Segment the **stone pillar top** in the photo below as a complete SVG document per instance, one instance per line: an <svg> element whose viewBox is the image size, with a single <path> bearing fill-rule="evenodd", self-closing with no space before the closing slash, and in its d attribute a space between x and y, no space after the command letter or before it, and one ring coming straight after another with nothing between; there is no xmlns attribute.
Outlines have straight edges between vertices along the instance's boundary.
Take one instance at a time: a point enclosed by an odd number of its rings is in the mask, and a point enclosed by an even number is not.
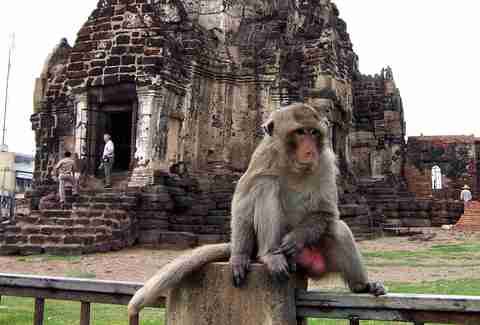
<svg viewBox="0 0 480 325"><path fill-rule="evenodd" d="M167 325L208 325L212 324L233 325L297 325L296 311L295 288L306 288L306 279L293 276L288 283L275 284L264 265L255 263L251 265L251 270L248 275L246 284L241 288L235 288L232 284L232 271L229 263L211 263L199 271L186 278L180 286L171 290L167 297Z"/></svg>

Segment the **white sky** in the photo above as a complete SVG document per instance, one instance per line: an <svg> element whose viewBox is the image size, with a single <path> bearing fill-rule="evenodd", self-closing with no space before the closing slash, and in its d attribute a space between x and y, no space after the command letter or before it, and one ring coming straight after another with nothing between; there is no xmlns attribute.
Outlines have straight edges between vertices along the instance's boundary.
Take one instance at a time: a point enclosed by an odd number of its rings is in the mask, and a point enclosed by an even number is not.
<svg viewBox="0 0 480 325"><path fill-rule="evenodd" d="M477 95L478 79L480 75L480 44L478 34L480 30L480 2L473 0L459 0L454 3L446 0L335 0L340 10L341 17L346 20L355 50L360 58L360 68L363 73L370 74L378 73L387 63L391 66L403 99L407 126L407 135L464 134L480 134L477 120L480 116L475 110L479 108ZM3 120L3 114L9 33L16 32L16 45L12 67L7 118L7 143L12 152L34 153L34 139L29 119L32 112L32 102L34 79L39 75L46 57L61 37L67 37L72 46L77 32L96 5L97 0L25 0L21 1L4 1L1 8L4 14L0 23L0 124Z"/></svg>

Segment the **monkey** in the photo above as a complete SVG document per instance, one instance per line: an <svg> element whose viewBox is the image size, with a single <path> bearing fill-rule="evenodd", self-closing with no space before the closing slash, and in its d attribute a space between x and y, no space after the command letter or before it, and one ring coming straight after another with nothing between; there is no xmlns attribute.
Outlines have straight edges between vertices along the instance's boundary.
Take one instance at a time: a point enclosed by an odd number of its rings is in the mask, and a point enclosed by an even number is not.
<svg viewBox="0 0 480 325"><path fill-rule="evenodd" d="M332 150L327 136L328 120L322 116L312 107L303 103L295 103L274 111L263 125L265 136L253 153L248 168L236 184L231 207L231 243L214 244L202 246L176 259L162 268L137 291L129 303L128 310L130 315L135 315L146 305L154 302L163 290L174 287L187 275L210 262L229 260L232 270L232 282L235 287L241 287L246 280L251 263L256 260L264 264L275 282L287 281L293 272L299 272L313 279L318 279L329 273L339 273L353 293L369 293L377 296L386 294L386 290L382 283L369 281L362 257L349 228L339 217L336 179L338 172L335 155Z"/></svg>

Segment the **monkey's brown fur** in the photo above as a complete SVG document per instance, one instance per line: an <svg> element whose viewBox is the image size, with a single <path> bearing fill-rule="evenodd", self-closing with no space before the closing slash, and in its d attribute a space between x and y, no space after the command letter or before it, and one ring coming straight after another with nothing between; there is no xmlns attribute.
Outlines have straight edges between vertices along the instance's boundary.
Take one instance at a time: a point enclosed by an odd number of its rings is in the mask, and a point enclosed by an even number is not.
<svg viewBox="0 0 480 325"><path fill-rule="evenodd" d="M281 281L288 279L289 273L296 270L297 262L299 270L312 277L320 277L327 272L339 272L353 292L367 292L377 295L386 293L381 283L369 282L358 250L348 226L339 219L336 179L337 171L334 155L328 143L327 122L310 106L303 104L294 104L274 112L264 126L267 134L253 154L248 169L238 182L232 202L231 243L203 246L173 261L161 269L134 295L129 305L129 315L136 314L146 305L154 302L165 289L175 286L188 274L210 262L224 260L230 257L234 285L239 286L245 281L251 259L258 259L266 265L274 280Z"/></svg>

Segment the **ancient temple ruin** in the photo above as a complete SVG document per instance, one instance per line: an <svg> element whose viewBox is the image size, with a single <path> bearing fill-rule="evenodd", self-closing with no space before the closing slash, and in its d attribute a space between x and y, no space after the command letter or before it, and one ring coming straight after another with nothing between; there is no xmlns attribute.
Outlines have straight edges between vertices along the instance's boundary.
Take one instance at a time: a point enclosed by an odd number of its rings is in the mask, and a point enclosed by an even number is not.
<svg viewBox="0 0 480 325"><path fill-rule="evenodd" d="M301 3L273 1L163 1L155 0L115 1L101 1L80 31L73 48L63 39L49 57L37 83L35 95L35 113L31 119L36 132L37 150L36 179L42 181L50 176L48 160L68 149L85 161L88 172L92 173L99 162L103 132L111 133L119 149L116 169L132 171L130 178L138 185L151 184L151 177L139 178L136 171L166 170L173 164L182 161L192 173L218 167L241 171L245 169L255 146L263 135L259 127L271 111L291 102L303 101L329 112L334 146L346 163L350 162L347 140L351 126L353 105L352 80L357 71L357 60L344 23L338 16L337 8L329 1L305 1Z"/></svg>
<svg viewBox="0 0 480 325"><path fill-rule="evenodd" d="M86 252L121 248L135 243L182 246L221 241L228 238L230 201L235 182L247 166L252 152L263 135L260 126L270 112L293 102L306 102L329 117L331 145L338 156L342 176L339 181L341 214L359 239L376 235L387 218L402 219L402 212L411 215L417 206L406 186L404 175L405 128L402 101L389 66L376 76L361 75L346 25L333 2L329 0L304 1L138 0L101 0L80 30L73 46L63 39L48 57L42 72L36 81L32 126L36 136L35 186L30 195L31 210L19 215L5 232L3 250L8 253L68 249ZM112 134L116 149L115 175L122 186L106 192L100 189L84 188L81 197L71 201L71 210L57 211L54 205L47 208L38 207L40 199L55 190L56 184L52 177L52 167L66 149L78 156L83 175L95 175L101 157L102 137L105 132ZM458 210L441 207L443 221L454 217ZM432 225L431 208L421 216ZM407 203L398 207L399 196ZM384 210L385 203L397 202Z"/></svg>

